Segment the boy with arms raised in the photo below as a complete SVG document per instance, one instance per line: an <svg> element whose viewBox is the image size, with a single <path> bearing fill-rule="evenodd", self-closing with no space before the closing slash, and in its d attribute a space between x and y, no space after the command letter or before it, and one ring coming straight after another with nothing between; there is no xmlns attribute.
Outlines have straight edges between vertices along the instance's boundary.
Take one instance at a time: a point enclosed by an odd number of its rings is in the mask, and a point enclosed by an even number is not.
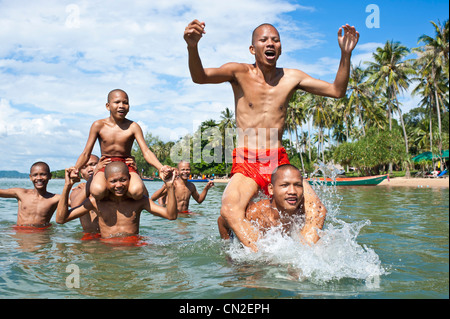
<svg viewBox="0 0 450 319"><path fill-rule="evenodd" d="M221 215L242 243L254 251L258 250L255 245L258 235L245 218L246 209L250 201L261 188L267 193L267 186L270 181L270 175L275 167L290 162L282 145L282 137L284 130L288 104L290 99L296 90L300 89L310 93L329 97L340 98L345 95L349 78L351 54L359 39L359 34L353 26L345 25L338 30L338 41L341 52L341 59L335 81L331 83L316 79L299 70L283 68L278 68L276 64L281 52L281 43L280 36L276 28L268 23L254 29L250 51L255 57L255 64L235 63L228 63L218 68L204 68L198 52L198 44L205 31L205 23L194 19L185 29L184 38L187 44L189 68L193 82L201 84L230 82L235 98L236 123L239 135L238 146L233 153L232 177L222 197Z"/></svg>
<svg viewBox="0 0 450 319"><path fill-rule="evenodd" d="M60 196L61 195L49 193L47 190L48 183L52 176L48 164L41 162L36 162L31 167L29 176L32 183L33 183L34 189L13 188L7 189L0 189L0 197L7 198L15 198L18 202L17 226L21 227L40 228L46 228L51 226L50 221L57 207Z"/></svg>
<svg viewBox="0 0 450 319"><path fill-rule="evenodd" d="M106 107L110 114L108 118L97 120L92 124L87 142L85 148L74 166L71 170L72 177L76 177L80 168L86 164L94 146L96 140L98 139L100 146L102 156L101 160L106 160L105 163L119 161L127 164L130 172L130 184L128 190L128 196L134 199L140 199L146 192L145 185L136 170L131 153L135 139L142 151L144 157L147 162L159 170L173 170L170 168L162 165L146 144L141 127L135 122L128 120L126 116L129 110L129 101L127 93L119 88L108 93ZM89 191L97 200L101 200L107 193L105 177L103 169L93 176Z"/></svg>
<svg viewBox="0 0 450 319"><path fill-rule="evenodd" d="M158 206L145 196L138 200L132 199L127 196L131 178L127 167L125 163L117 161L106 165L105 171L106 187L108 192L102 200L98 201L92 196L84 200L80 205L69 210L68 203L69 192L76 181L72 176L72 168L66 169L65 179L65 183L57 209L56 222L61 224L80 217L92 211L97 213L101 237L103 239L110 238L127 237L139 234L139 227L140 217L142 210L146 210L154 215L171 220L177 219L176 201L174 190L173 181L176 177L176 173L170 174L164 170L161 175L168 190L167 195L168 198L166 207Z"/></svg>
<svg viewBox="0 0 450 319"><path fill-rule="evenodd" d="M177 201L177 207L178 213L183 213L188 214L192 212L189 209L189 204L191 195L197 203L201 204L206 197L208 190L215 185L212 181L209 181L203 190L201 194L198 193L196 187L193 183L188 181L189 177L191 173L190 163L185 161L181 161L178 165L178 170L179 178L176 179L174 183L175 185L175 193ZM165 185L153 194L151 198L154 202L155 201L161 198L164 203L167 192L167 189Z"/></svg>

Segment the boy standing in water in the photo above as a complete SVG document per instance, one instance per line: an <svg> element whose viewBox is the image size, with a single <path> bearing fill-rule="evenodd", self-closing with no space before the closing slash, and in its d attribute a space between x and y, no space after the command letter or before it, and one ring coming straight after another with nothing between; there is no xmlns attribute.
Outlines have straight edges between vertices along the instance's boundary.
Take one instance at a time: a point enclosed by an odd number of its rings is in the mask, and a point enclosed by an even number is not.
<svg viewBox="0 0 450 319"><path fill-rule="evenodd" d="M98 218L94 211L91 211L90 213L80 217L80 222L84 233L95 237L95 234L99 234ZM69 202L71 207L75 207L80 205L89 195L87 188L86 183L81 183L72 190L70 195ZM99 162L99 158L95 155L91 154L89 159L87 163L79 171L81 176L84 180L89 181L94 174L96 169ZM89 237L89 235L84 236Z"/></svg>
<svg viewBox="0 0 450 319"><path fill-rule="evenodd" d="M222 197L221 215L243 244L256 251L255 241L258 237L250 222L245 219L245 211L250 201L257 193L259 189L267 190L272 170L280 165L289 163L286 152L282 146L282 139L289 100L297 89L319 95L340 98L345 95L349 78L351 53L360 38L354 27L347 25L341 27L338 32L338 41L341 51L341 60L335 81L331 83L316 79L299 70L282 68L278 68L276 64L281 52L280 36L276 28L269 24L264 24L256 28L253 33L250 51L255 57L255 64L235 63L228 63L218 68L204 68L198 52L198 43L205 32L205 23L194 19L185 29L184 36L187 46L189 57L188 62L192 80L198 84L230 82L234 93L236 121L239 136L238 147L233 153L232 177Z"/></svg>
<svg viewBox="0 0 450 319"><path fill-rule="evenodd" d="M301 241L305 241L310 244L316 243L320 238L317 230L322 230L327 212L325 207L308 182L304 183L300 172L294 165L286 164L278 167L271 176L271 182L268 186L268 192L272 199L265 199L255 203L251 202L247 208L245 218L249 221L257 225L259 235L264 233L271 228L281 226L284 232L289 233L297 232ZM221 215L218 220L219 231L222 239L230 239L231 230ZM301 226L301 230L297 231L299 226Z"/></svg>
<svg viewBox="0 0 450 319"><path fill-rule="evenodd" d="M145 185L136 170L135 165L131 164L134 160L131 156L131 152L135 139L141 149L145 160L151 165L158 169L158 171L172 169L161 164L153 153L146 144L141 127L135 122L128 120L126 116L129 110L129 101L127 93L119 88L108 93L106 107L110 114L108 118L95 121L91 127L87 143L83 151L72 170L72 178L78 174L79 169L87 163L97 138L99 142L102 156L101 160L106 160L105 163L119 161L126 163L129 169L130 175L130 185L128 189L128 196L134 199L140 199L146 192ZM101 200L107 193L104 169L101 169L98 173L93 176L89 191L97 200Z"/></svg>
<svg viewBox="0 0 450 319"><path fill-rule="evenodd" d="M54 213L60 199L60 195L47 192L47 187L48 183L51 178L50 167L44 162L36 162L31 167L29 176L32 183L33 183L34 189L13 188L7 189L0 189L0 197L7 198L16 198L18 203L17 227L45 228L51 226L50 220Z"/></svg>
<svg viewBox="0 0 450 319"><path fill-rule="evenodd" d="M65 183L57 209L56 222L62 224L87 214L91 211L94 211L98 217L100 233L102 239L134 236L139 234L139 226L141 213L143 209L157 216L171 220L177 219L176 202L174 191L173 181L176 177L176 173L163 171L161 176L168 190L167 194L168 198L166 207L158 206L145 196L138 200L132 199L127 196L131 178L127 165L122 162L118 161L107 164L104 171L106 182L107 194L102 200L98 201L92 196L86 199L78 206L69 209L68 201L69 193L76 180L73 176L72 172L72 168L66 169L65 179Z"/></svg>
<svg viewBox="0 0 450 319"><path fill-rule="evenodd" d="M208 190L215 185L212 181L209 181L203 190L201 194L199 194L194 184L188 181L189 177L191 174L190 162L182 161L178 165L178 170L179 178L176 179L174 183L175 187L175 194L177 201L177 209L178 213L183 213L187 214L192 212L189 209L189 204L191 196L194 198L197 203L201 204L206 197ZM167 189L165 184L161 189L157 191L152 195L151 199L155 201L162 198L165 203L165 198L167 194Z"/></svg>

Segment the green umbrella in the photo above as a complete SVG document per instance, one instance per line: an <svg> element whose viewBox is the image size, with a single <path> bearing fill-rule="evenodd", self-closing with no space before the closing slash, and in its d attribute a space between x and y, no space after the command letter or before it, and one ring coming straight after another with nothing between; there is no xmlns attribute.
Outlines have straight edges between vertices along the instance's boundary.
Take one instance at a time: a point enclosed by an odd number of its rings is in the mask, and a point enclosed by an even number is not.
<svg viewBox="0 0 450 319"><path fill-rule="evenodd" d="M431 162L432 158L432 153L430 152L426 152L422 153L418 155L412 159L415 162L419 162L425 160L430 160Z"/></svg>
<svg viewBox="0 0 450 319"><path fill-rule="evenodd" d="M425 152L418 155L412 159L415 162L419 162L424 160L428 160L430 161L433 159L438 159L439 157L435 155L431 155L433 154L430 152ZM441 157L445 159L445 158L449 158L449 150L444 150L442 153Z"/></svg>

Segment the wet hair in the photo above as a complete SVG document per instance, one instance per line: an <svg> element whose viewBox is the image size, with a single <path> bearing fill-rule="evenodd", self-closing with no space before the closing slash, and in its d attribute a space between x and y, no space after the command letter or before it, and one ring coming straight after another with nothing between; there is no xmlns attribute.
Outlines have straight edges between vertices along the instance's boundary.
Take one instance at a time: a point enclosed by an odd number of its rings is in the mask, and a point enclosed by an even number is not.
<svg viewBox="0 0 450 319"><path fill-rule="evenodd" d="M252 35L251 42L253 46L254 42L254 38L257 30L262 27L267 26L269 26L275 29L278 33L279 35L278 29L277 31L276 27L271 24L268 23L264 23L260 25L253 30Z"/></svg>
<svg viewBox="0 0 450 319"><path fill-rule="evenodd" d="M30 167L30 173L31 175L31 171L34 167L38 166L42 166L45 167L47 171L50 174L51 173L49 165L47 163L40 161L36 162Z"/></svg>
<svg viewBox="0 0 450 319"><path fill-rule="evenodd" d="M120 89L115 89L111 91L110 91L107 96L107 103L109 103L111 98L111 95L116 92L120 92L124 93L127 97L128 99L128 95L124 90Z"/></svg>
<svg viewBox="0 0 450 319"><path fill-rule="evenodd" d="M273 184L274 185L276 180L278 176L278 172L280 172L289 169L293 169L299 172L301 177L302 182L303 182L303 178L301 173L299 169L295 166L291 164L283 164L276 168L275 169L272 173L271 178L271 184Z"/></svg>
<svg viewBox="0 0 450 319"><path fill-rule="evenodd" d="M124 173L129 176L129 171L127 166L125 163L118 161L114 162L112 162L106 165L104 173L105 175L106 180L110 174L119 172Z"/></svg>

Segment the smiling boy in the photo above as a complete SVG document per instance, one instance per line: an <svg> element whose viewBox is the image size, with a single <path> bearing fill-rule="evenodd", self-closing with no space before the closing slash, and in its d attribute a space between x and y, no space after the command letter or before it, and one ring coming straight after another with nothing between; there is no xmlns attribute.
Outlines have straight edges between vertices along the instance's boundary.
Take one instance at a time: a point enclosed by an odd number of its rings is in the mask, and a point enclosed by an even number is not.
<svg viewBox="0 0 450 319"><path fill-rule="evenodd" d="M183 213L187 214L192 212L189 209L190 198L192 197L197 203L201 204L205 199L209 189L214 186L213 181L209 181L203 190L201 194L199 194L196 187L193 183L188 181L191 171L190 162L182 161L177 165L179 176L174 182L175 188L175 193L177 201L177 207L178 213ZM155 201L161 198L165 203L165 197L167 193L167 189L165 185L153 194L151 198L154 202Z"/></svg>
<svg viewBox="0 0 450 319"><path fill-rule="evenodd" d="M247 209L245 218L257 227L258 235L262 235L269 229L273 227L282 226L284 232L291 233L297 229L297 226L301 226L299 239L311 244L316 243L320 238L317 230L322 230L327 212L325 207L308 182L304 183L300 171L293 165L287 164L278 167L273 173L268 188L269 193L272 198L263 200L250 204ZM219 231L222 239L230 239L231 230L223 218L219 217L218 221ZM300 221L304 224L299 225Z"/></svg>
<svg viewBox="0 0 450 319"><path fill-rule="evenodd" d="M173 184L176 174L169 175L166 171L162 172L161 176L168 190L168 198L166 207L159 206L152 202L148 197L144 196L140 200L135 200L127 196L131 178L127 167L125 163L117 161L106 165L105 171L105 175L107 194L102 200L98 201L92 196L86 199L78 206L74 207L69 210L68 203L68 199L69 193L75 181L71 176L72 168L66 169L65 179L65 183L57 209L56 222L62 224L87 214L91 211L94 211L98 217L101 238L113 238L133 236L139 234L139 227L141 212L145 210L157 216L171 220L177 219L176 201Z"/></svg>
<svg viewBox="0 0 450 319"><path fill-rule="evenodd" d="M32 183L33 183L34 189L13 188L7 189L0 189L0 197L7 198L15 198L18 202L17 226L21 227L44 228L51 226L50 220L54 213L61 195L50 193L47 190L47 185L52 176L48 165L44 162L36 162L31 167L29 176Z"/></svg>
<svg viewBox="0 0 450 319"><path fill-rule="evenodd" d="M126 163L129 169L130 175L130 185L128 189L128 196L134 199L140 199L146 193L146 189L142 180L136 170L131 153L134 141L136 140L141 150L146 161L160 171L162 170L171 170L171 168L162 165L146 144L141 127L137 123L125 118L129 111L129 100L126 92L119 89L115 89L108 94L106 108L110 113L109 117L104 119L98 120L92 124L87 142L85 148L72 169L72 178L78 174L79 169L87 163L96 141L98 139L100 146L102 156L101 161L106 159L106 163L110 162L119 161ZM105 177L103 169L93 176L89 191L97 200L101 200L107 193Z"/></svg>

